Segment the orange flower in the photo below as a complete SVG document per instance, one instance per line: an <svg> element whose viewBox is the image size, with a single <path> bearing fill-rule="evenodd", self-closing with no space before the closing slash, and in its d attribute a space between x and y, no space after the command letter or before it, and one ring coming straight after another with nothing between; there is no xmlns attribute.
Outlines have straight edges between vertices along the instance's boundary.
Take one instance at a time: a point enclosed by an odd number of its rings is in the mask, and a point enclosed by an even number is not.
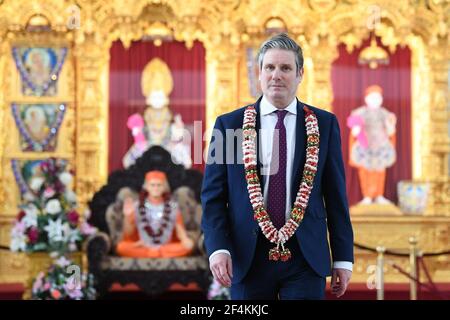
<svg viewBox="0 0 450 320"><path fill-rule="evenodd" d="M57 300L60 299L61 295L62 295L60 291L58 290L55 289L51 290L51 296L55 299Z"/></svg>

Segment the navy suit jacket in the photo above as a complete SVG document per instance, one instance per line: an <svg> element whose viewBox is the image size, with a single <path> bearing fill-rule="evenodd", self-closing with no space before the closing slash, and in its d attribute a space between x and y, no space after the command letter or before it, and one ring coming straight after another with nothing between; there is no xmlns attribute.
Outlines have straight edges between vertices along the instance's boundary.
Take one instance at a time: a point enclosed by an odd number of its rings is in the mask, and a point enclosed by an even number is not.
<svg viewBox="0 0 450 320"><path fill-rule="evenodd" d="M248 272L255 252L258 234L263 236L257 223L254 219L245 179L241 145L242 133L235 134L233 130L242 128L245 107L218 117L215 124L209 150L202 188L201 197L203 211L202 222L206 249L208 256L216 250L225 249L230 251L233 265L233 283L239 282ZM303 219L295 234L301 250L308 263L316 273L324 277L331 274L330 246L333 261L353 261L353 233L349 215L339 126L337 119L332 113L307 105L317 116L320 134L319 157L318 167L308 205ZM293 203L300 185L306 156L306 133L303 106L307 104L297 101L297 111L295 152L292 174L291 198ZM257 114L256 129L260 129L260 116L259 105L261 98L255 103ZM327 238L327 228L329 233L330 245Z"/></svg>

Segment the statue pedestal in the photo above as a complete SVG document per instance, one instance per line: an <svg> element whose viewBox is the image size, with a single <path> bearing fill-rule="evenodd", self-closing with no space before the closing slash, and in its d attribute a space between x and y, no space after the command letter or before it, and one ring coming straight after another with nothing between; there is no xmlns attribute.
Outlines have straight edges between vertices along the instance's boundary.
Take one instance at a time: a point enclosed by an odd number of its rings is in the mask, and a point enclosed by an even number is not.
<svg viewBox="0 0 450 320"><path fill-rule="evenodd" d="M408 254L410 248L409 237L415 237L418 241L417 249L425 253L437 253L447 251L450 238L450 217L447 212L442 212L440 216L414 215L391 216L378 212L378 214L370 215L352 215L351 219L354 233L354 243L374 249L370 250L355 248L355 263L351 282L368 284L374 277L374 268L377 264L377 254L375 250L377 246L382 246L389 250ZM409 283L409 278L394 268L393 263L409 273L410 269L410 261L408 256L400 256L384 254L385 261L384 268L385 274L384 278L386 283ZM450 283L450 255L425 256L424 260L431 277L435 283ZM422 268L420 272L421 281L428 282Z"/></svg>
<svg viewBox="0 0 450 320"><path fill-rule="evenodd" d="M350 207L350 215L359 215L382 216L399 216L403 215L402 211L396 206L392 204L370 204L366 205L362 204L358 204Z"/></svg>
<svg viewBox="0 0 450 320"><path fill-rule="evenodd" d="M35 252L31 253L25 254L26 258L26 265L28 266L28 270L25 283L24 284L25 290L23 296L23 300L27 300L31 299L32 295L32 289L33 281L40 272L46 272L49 267L54 263L55 259L50 257L48 252ZM83 252L74 252L67 255L68 258L81 268L83 268Z"/></svg>

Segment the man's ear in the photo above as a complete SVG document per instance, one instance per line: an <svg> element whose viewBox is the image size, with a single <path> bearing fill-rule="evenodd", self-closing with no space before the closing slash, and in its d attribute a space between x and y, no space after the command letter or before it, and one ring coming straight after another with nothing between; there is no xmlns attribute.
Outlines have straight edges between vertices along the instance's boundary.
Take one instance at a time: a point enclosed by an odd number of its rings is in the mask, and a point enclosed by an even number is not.
<svg viewBox="0 0 450 320"><path fill-rule="evenodd" d="M302 81L303 80L304 68L302 67L298 72L298 76L299 80L298 83L299 85Z"/></svg>
<svg viewBox="0 0 450 320"><path fill-rule="evenodd" d="M300 80L302 80L304 72L304 67L302 67L301 69L300 67L299 74Z"/></svg>

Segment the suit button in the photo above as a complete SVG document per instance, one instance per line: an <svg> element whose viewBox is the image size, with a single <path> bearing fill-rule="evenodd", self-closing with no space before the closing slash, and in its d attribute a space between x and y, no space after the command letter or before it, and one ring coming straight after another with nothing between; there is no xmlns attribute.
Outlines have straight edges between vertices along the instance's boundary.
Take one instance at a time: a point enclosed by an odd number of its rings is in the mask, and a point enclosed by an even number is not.
<svg viewBox="0 0 450 320"><path fill-rule="evenodd" d="M253 235L256 236L258 235L259 229L257 228L253 230Z"/></svg>

